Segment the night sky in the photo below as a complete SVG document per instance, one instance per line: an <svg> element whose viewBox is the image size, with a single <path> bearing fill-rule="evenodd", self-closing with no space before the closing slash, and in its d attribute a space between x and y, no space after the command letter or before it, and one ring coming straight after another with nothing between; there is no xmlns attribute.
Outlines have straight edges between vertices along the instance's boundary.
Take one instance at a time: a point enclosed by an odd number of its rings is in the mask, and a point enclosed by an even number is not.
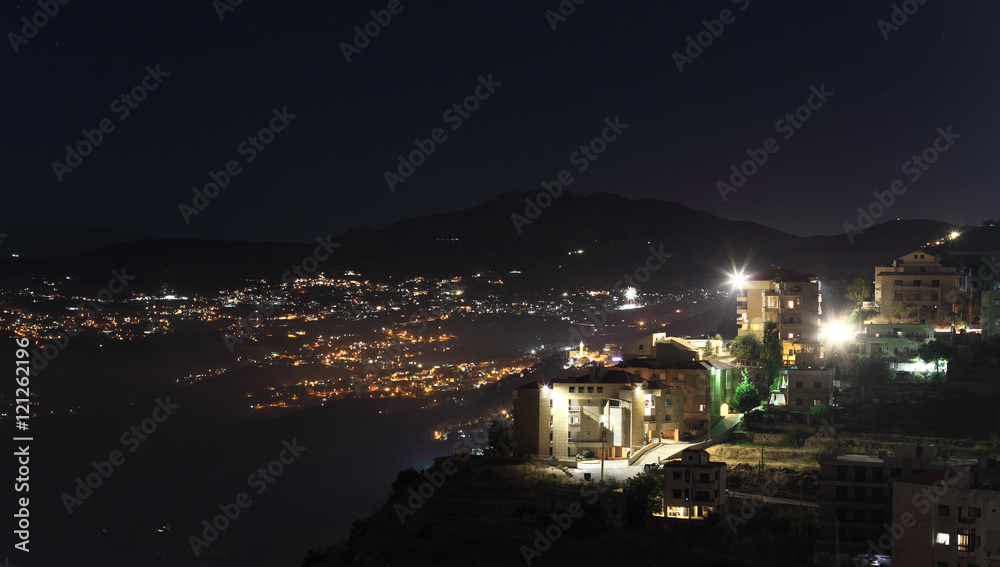
<svg viewBox="0 0 1000 567"><path fill-rule="evenodd" d="M94 2L71 0L24 42L13 38L40 8L37 3L7 3L3 9L3 150L0 162L4 217L25 217L137 231L153 237L305 241L358 226L383 227L401 218L466 209L509 191L533 191L570 168L574 193L614 192L633 198L672 200L730 219L748 219L794 234L837 234L897 178L907 186L881 218L931 218L960 225L998 218L998 180L1000 2L897 1L896 30L878 23L893 24L893 1L818 2L749 0L701 2L562 2L565 18L556 20L560 2L317 2L283 3L248 0L218 15L221 2ZM770 137L779 146L741 188L723 200L716 185ZM240 171L187 225L178 208L233 159ZM439 128L446 139L392 192L383 175ZM617 118L628 127L582 172L570 156ZM66 163L66 145L76 146L103 121L110 129L89 156L59 180L52 162ZM931 146L948 126L957 136L915 182L903 163ZM397 10L365 47L345 58L342 42L353 43L356 32L389 6ZM834 93L795 130L780 130L779 120L811 100L812 87ZM700 32L707 43L706 21L720 33L679 71L676 58ZM494 83L462 122L445 112L475 93L483 78ZM242 143L271 123L282 129L255 155ZM145 81L156 87L132 108L120 97ZM271 118L287 107L286 124Z"/></svg>

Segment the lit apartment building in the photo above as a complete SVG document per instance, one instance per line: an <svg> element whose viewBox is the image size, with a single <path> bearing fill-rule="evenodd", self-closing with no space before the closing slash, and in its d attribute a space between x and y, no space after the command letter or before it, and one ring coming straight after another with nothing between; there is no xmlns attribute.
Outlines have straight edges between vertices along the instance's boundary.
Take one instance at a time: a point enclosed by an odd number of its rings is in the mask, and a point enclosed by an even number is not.
<svg viewBox="0 0 1000 567"><path fill-rule="evenodd" d="M935 338L935 324L864 324L864 334L855 335L853 346L849 348L847 352L855 352L861 355L883 354L888 357L903 361L915 358L919 347Z"/></svg>
<svg viewBox="0 0 1000 567"><path fill-rule="evenodd" d="M875 267L875 300L881 304L881 319L890 322L901 319L894 311L894 306L903 303L913 303L918 310L909 317L917 319L937 318L949 313L957 313L959 307L957 302L963 287L963 277L957 268L941 266L941 258L925 252L920 249L895 259L891 266Z"/></svg>
<svg viewBox="0 0 1000 567"><path fill-rule="evenodd" d="M976 464L957 465L931 471L893 482L892 525L898 525L892 550L892 563L894 567L986 567L1000 565L1000 467L996 461L989 461L984 457ZM893 537L885 538L883 533L883 544Z"/></svg>
<svg viewBox="0 0 1000 567"><path fill-rule="evenodd" d="M735 389L740 382L739 367L714 359L704 360L706 350L685 339L667 336L663 333L653 333L623 347L622 352L626 359L618 366L645 379L683 388L683 404L673 413L678 414L683 409L683 420L672 437L668 426L651 426L651 432L666 431L667 435L650 434L650 438L672 439L679 440L683 432L695 435L702 433L721 416L727 415Z"/></svg>
<svg viewBox="0 0 1000 567"><path fill-rule="evenodd" d="M764 322L776 321L782 343L783 361L787 366L814 361L821 356L820 346L821 287L818 277L812 274L802 274L794 270L773 267L748 274L736 282L738 335L753 332L762 339Z"/></svg>
<svg viewBox="0 0 1000 567"><path fill-rule="evenodd" d="M701 450L686 449L681 451L680 460L674 460L663 463L663 512L665 517L692 519L701 519L713 512L725 515L727 509L726 479L727 467L726 462L711 462L709 452Z"/></svg>
<svg viewBox="0 0 1000 567"><path fill-rule="evenodd" d="M938 458L936 447L928 445L900 444L895 447L892 456L880 451L877 455L845 454L837 448L820 455L819 503L820 509L818 522L819 534L815 549L817 565L833 565L834 551L839 544L840 553L852 556L868 552L872 546L884 533L884 524L891 523L893 498L892 483L901 479L949 466L953 462Z"/></svg>
<svg viewBox="0 0 1000 567"><path fill-rule="evenodd" d="M684 391L683 383L644 379L630 371L602 368L590 368L588 374L548 381L534 381L517 388L512 392L514 416L514 451L525 455L573 457L588 449L600 457L603 443L607 448L606 458L626 458L653 439L664 437L674 438L683 425Z"/></svg>

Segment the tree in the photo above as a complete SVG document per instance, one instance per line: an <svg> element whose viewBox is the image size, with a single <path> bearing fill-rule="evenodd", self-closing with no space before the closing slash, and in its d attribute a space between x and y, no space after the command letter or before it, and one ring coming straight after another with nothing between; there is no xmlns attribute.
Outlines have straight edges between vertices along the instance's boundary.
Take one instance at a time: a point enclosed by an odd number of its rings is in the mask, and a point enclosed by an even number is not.
<svg viewBox="0 0 1000 567"><path fill-rule="evenodd" d="M660 466L652 469L643 471L625 480L623 491L624 495L624 520L627 528L639 528L644 526L647 520L655 512L662 511L663 470Z"/></svg>
<svg viewBox="0 0 1000 567"><path fill-rule="evenodd" d="M759 406L762 400L761 393L754 384L749 381L745 381L736 388L733 397L734 406L741 414Z"/></svg>
<svg viewBox="0 0 1000 567"><path fill-rule="evenodd" d="M732 356L742 363L759 362L761 351L762 346L759 338L752 331L736 337L733 341L729 349Z"/></svg>
<svg viewBox="0 0 1000 567"><path fill-rule="evenodd" d="M917 348L918 357L926 363L933 363L935 367L935 372L940 372L940 363L951 359L952 353L951 340L938 337L924 344Z"/></svg>
<svg viewBox="0 0 1000 567"><path fill-rule="evenodd" d="M907 322L911 320L914 314L916 314L919 308L918 303L912 302L901 302L893 304L893 314L903 322Z"/></svg>
<svg viewBox="0 0 1000 567"><path fill-rule="evenodd" d="M508 423L504 420L500 420L494 419L488 434L488 440L491 454L500 455L508 455L511 451L512 431Z"/></svg>
<svg viewBox="0 0 1000 567"><path fill-rule="evenodd" d="M873 390L879 389L887 380L891 379L894 373L887 358L880 354L876 354L866 357L860 357L854 360L847 372L848 374L859 387L862 394L869 393Z"/></svg>
<svg viewBox="0 0 1000 567"><path fill-rule="evenodd" d="M856 307L860 308L864 302L871 300L873 296L872 288L869 282L858 276L849 284L846 291L845 298L852 302Z"/></svg>
<svg viewBox="0 0 1000 567"><path fill-rule="evenodd" d="M773 321L765 321L763 328L763 338L761 346L761 362L765 380L772 380L779 372L782 366L782 347L777 323Z"/></svg>
<svg viewBox="0 0 1000 567"><path fill-rule="evenodd" d="M830 408L824 404L817 404L810 407L809 413L811 417L817 420L823 420L828 418L831 412Z"/></svg>

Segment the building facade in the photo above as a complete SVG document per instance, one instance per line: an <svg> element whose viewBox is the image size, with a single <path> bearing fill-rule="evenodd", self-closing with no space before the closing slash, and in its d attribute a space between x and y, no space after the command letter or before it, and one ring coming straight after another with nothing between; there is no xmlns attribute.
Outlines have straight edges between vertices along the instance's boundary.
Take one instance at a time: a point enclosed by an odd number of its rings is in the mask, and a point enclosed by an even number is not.
<svg viewBox="0 0 1000 567"><path fill-rule="evenodd" d="M820 404L830 407L832 403L835 377L835 369L793 369L787 370L787 386L786 397L788 410L795 412L809 412L811 407Z"/></svg>
<svg viewBox="0 0 1000 567"><path fill-rule="evenodd" d="M663 463L663 513L665 517L689 519L704 519L711 513L726 514L728 505L726 486L727 465L723 462L712 462L708 451L687 449L681 452L680 459Z"/></svg>
<svg viewBox="0 0 1000 567"><path fill-rule="evenodd" d="M893 482L893 525L899 525L894 538L892 561L893 567L983 567L1000 565L1000 467L996 461L989 461L984 457L975 464L957 464Z"/></svg>
<svg viewBox="0 0 1000 567"><path fill-rule="evenodd" d="M950 313L957 313L959 296L963 289L963 276L957 268L942 266L941 258L921 250L918 250L895 259L890 266L875 267L875 299L881 304L881 320L889 322L912 319L933 319L943 317ZM909 311L912 307L912 313L901 313L900 309Z"/></svg>
<svg viewBox="0 0 1000 567"><path fill-rule="evenodd" d="M684 384L657 380L647 380L629 371L602 368L590 368L588 374L548 381L534 381L517 388L512 392L514 415L514 450L519 454L571 458L587 450L607 458L625 458L655 438L674 438L683 426Z"/></svg>
<svg viewBox="0 0 1000 567"><path fill-rule="evenodd" d="M783 360L786 366L817 361L822 355L820 348L820 319L822 312L821 285L818 277L812 274L802 274L795 270L776 268L770 268L749 274L736 283L738 334L755 333L762 339L764 323L770 321L777 323L782 346Z"/></svg>
<svg viewBox="0 0 1000 567"><path fill-rule="evenodd" d="M884 526L892 518L892 482L898 480L949 466L952 462L939 459L934 445L899 444L891 455L880 452L876 455L844 454L839 448L828 451L819 457L820 470L819 493L820 512L818 521L819 533L815 549L817 564L833 565L835 548L851 556L867 553L885 532Z"/></svg>

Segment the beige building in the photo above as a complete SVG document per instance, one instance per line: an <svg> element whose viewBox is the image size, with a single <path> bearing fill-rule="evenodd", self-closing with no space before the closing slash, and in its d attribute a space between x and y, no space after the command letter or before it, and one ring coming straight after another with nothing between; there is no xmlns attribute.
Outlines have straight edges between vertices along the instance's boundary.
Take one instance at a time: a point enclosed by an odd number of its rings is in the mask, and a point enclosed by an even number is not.
<svg viewBox="0 0 1000 567"><path fill-rule="evenodd" d="M788 410L796 412L809 412L812 406L821 404L830 407L833 400L833 388L835 376L835 369L789 369L787 376L787 390L786 397Z"/></svg>
<svg viewBox="0 0 1000 567"><path fill-rule="evenodd" d="M959 307L957 303L962 287L963 278L958 268L941 266L941 258L921 250L917 250L894 260L891 266L875 267L875 300L881 304L881 319L887 323L901 319L894 311L895 304L912 303L918 310L907 319L934 319L950 313L957 313Z"/></svg>
<svg viewBox="0 0 1000 567"><path fill-rule="evenodd" d="M1000 565L1000 465L983 457L977 464L957 464L893 482L892 525L897 525L896 534L882 535L879 546L892 540L892 564L896 567L959 567L984 567Z"/></svg>
<svg viewBox="0 0 1000 567"><path fill-rule="evenodd" d="M725 462L711 462L708 451L689 449L681 450L680 459L663 463L663 513L665 517L691 519L703 519L710 513L726 514L727 509L726 479L727 473L727 466Z"/></svg>
<svg viewBox="0 0 1000 567"><path fill-rule="evenodd" d="M822 356L820 348L821 286L818 277L812 274L802 274L794 270L773 267L750 274L736 283L738 334L755 333L759 338L763 338L763 326L766 321L775 321L778 325L779 335L782 341L783 361L787 366L815 361Z"/></svg>
<svg viewBox="0 0 1000 567"><path fill-rule="evenodd" d="M534 381L517 388L512 392L514 415L514 450L524 455L574 457L588 449L598 456L602 455L602 446L606 447L605 458L627 458L634 451L656 438L676 438L683 425L684 383L646 379L621 369L591 368L587 374L548 381Z"/></svg>

